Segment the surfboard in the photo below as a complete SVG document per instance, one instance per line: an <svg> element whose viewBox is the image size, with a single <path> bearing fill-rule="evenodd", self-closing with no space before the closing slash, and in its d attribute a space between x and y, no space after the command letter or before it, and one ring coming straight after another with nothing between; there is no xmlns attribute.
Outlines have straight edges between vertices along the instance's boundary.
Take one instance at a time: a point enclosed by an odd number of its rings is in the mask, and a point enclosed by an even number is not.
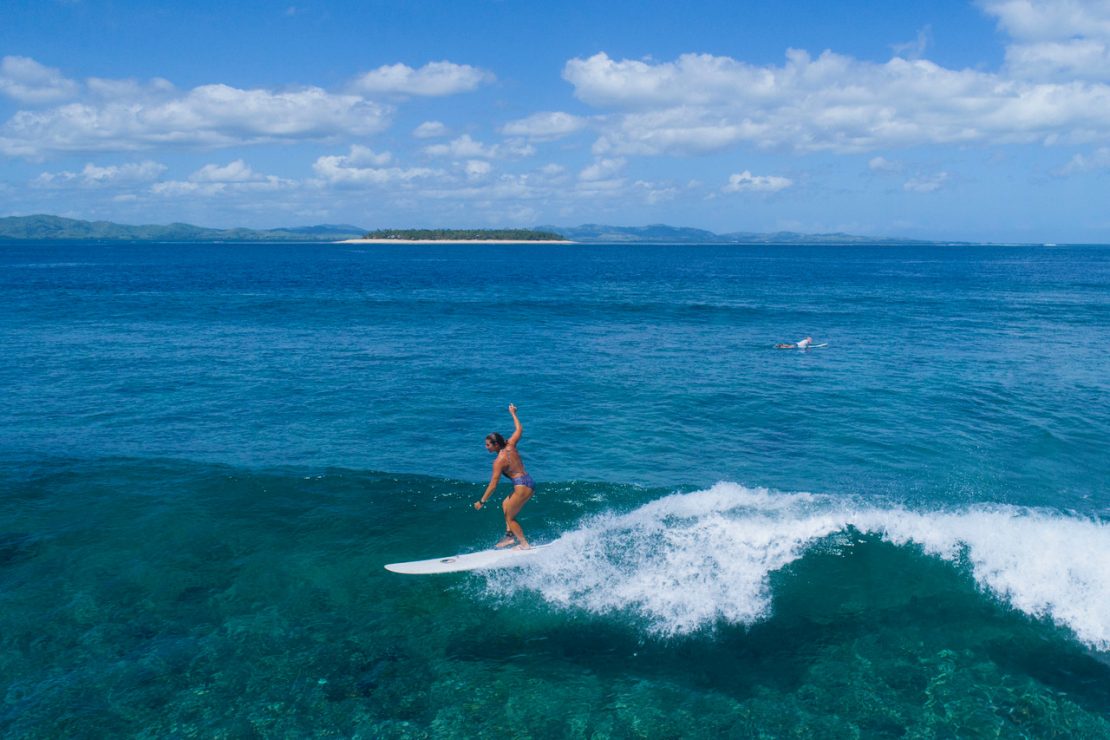
<svg viewBox="0 0 1110 740"><path fill-rule="evenodd" d="M423 575L519 566L524 564L528 558L549 545L538 545L526 550L517 550L510 548L500 550L494 549L433 559L389 564L384 566L386 570L400 574Z"/></svg>

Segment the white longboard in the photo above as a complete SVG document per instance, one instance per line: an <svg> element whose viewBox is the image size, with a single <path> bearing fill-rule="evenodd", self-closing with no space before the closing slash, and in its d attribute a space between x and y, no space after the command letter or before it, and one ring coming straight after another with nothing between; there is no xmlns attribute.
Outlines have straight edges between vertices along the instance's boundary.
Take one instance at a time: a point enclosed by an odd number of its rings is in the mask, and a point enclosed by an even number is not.
<svg viewBox="0 0 1110 740"><path fill-rule="evenodd" d="M525 563L529 557L549 545L538 545L526 550L509 549L494 549L477 552L427 560L388 564L383 567L389 571L402 574L422 575L519 566Z"/></svg>

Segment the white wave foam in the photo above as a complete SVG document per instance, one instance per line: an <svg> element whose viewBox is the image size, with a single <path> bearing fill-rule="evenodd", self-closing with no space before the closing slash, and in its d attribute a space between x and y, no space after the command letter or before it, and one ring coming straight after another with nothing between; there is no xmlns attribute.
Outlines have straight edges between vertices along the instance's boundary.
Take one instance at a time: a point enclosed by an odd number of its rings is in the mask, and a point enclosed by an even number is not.
<svg viewBox="0 0 1110 740"><path fill-rule="evenodd" d="M546 552L521 570L489 572L487 588L502 596L529 589L555 605L597 613L634 612L644 617L654 632L675 635L693 632L720 622L750 624L770 615L769 575L802 556L815 543L850 527L898 545L915 544L928 554L948 560L966 559L979 586L1029 615L1050 618L1071 629L1082 642L1098 650L1110 650L1110 526L1102 522L1013 506L981 506L949 511L921 512L863 504L857 499L797 493L782 494L722 482L705 491L667 496L628 513L600 515L556 540Z"/></svg>

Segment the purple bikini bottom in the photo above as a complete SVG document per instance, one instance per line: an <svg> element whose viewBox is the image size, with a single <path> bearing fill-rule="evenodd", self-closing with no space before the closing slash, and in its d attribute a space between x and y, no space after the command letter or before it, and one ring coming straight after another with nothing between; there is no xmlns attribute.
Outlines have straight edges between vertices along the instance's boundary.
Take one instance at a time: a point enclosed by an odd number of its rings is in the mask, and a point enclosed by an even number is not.
<svg viewBox="0 0 1110 740"><path fill-rule="evenodd" d="M535 488L534 480L528 473L511 479L514 486L525 486L532 489Z"/></svg>

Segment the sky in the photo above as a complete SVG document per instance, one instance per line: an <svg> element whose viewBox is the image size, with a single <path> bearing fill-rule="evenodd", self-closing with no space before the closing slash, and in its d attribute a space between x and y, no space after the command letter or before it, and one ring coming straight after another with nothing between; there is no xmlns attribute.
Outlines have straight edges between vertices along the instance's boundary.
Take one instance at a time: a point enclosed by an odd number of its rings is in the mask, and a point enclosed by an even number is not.
<svg viewBox="0 0 1110 740"><path fill-rule="evenodd" d="M938 0L928 3L569 0L549 4L527 0L259 1L5 0L0 13L0 217L40 213L134 224L184 222L213 227L272 227L343 223L368 228L573 226L586 223L693 226L723 233L789 231L965 241L1110 243L1110 0Z"/></svg>

